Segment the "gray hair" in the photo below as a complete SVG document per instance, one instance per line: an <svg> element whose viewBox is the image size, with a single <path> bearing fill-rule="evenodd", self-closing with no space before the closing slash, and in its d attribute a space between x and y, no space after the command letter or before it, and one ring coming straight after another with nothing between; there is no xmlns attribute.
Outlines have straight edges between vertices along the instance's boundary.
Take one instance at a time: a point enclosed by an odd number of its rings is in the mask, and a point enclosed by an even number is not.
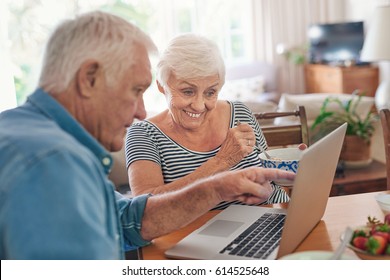
<svg viewBox="0 0 390 280"><path fill-rule="evenodd" d="M106 78L109 85L113 85L123 74L124 69L130 67L134 62L134 55L129 55L138 43L145 46L149 54L156 52L157 48L151 39L142 31L134 25L121 18L111 14L99 11L95 11L78 16L72 20L66 20L55 29L47 44L40 78L39 85L49 92L55 91L60 92L65 90L73 79L82 63L89 59L95 59L100 62L107 74Z"/></svg>
<svg viewBox="0 0 390 280"><path fill-rule="evenodd" d="M205 77L218 74L221 81L221 88L225 81L225 65L218 47L213 41L199 35L187 33L187 34L180 35L171 40L168 46L162 54L159 62L157 66L157 81L163 86L165 86L171 74L174 73L178 79L185 79Z"/></svg>

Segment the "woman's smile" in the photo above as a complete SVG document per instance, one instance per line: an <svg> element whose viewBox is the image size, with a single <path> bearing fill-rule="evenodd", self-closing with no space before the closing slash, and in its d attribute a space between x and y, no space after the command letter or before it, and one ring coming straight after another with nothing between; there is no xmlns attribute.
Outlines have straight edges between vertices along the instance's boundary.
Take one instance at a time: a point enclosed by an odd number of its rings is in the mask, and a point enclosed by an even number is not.
<svg viewBox="0 0 390 280"><path fill-rule="evenodd" d="M192 118L197 119L201 116L202 113L194 113L184 110L185 113Z"/></svg>

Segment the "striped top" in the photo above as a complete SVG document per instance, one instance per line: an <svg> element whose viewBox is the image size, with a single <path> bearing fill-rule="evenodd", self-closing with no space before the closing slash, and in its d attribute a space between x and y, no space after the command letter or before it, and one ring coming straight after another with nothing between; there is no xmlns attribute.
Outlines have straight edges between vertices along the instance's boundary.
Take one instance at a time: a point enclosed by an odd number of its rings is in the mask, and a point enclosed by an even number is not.
<svg viewBox="0 0 390 280"><path fill-rule="evenodd" d="M138 160L148 160L160 164L165 184L169 183L189 174L218 153L220 146L208 152L201 152L190 150L176 142L159 129L156 125L146 120L133 124L128 130L126 138L126 145L125 149L126 157L126 165L128 168L130 164ZM256 144L253 152L244 158L237 164L230 169L232 170L241 169L253 166L262 166L258 156L260 153L259 144L266 150L267 146L266 141L259 125L249 108L241 102L229 102L231 109L230 128L236 126L238 121L251 125L254 130L256 139ZM282 203L289 201L288 195L279 186L272 184L274 191L268 200L262 204ZM217 209L223 209L233 202L225 202L218 205ZM238 201L234 204L243 204Z"/></svg>

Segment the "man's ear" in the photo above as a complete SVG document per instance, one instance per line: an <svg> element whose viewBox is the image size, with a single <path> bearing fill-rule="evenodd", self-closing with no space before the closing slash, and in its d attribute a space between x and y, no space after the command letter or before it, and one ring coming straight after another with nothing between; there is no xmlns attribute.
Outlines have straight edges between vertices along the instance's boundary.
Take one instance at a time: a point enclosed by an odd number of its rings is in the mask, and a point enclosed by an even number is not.
<svg viewBox="0 0 390 280"><path fill-rule="evenodd" d="M158 82L160 81L156 81L158 88L158 89L161 93L165 94L165 90L163 86Z"/></svg>
<svg viewBox="0 0 390 280"><path fill-rule="evenodd" d="M90 97L93 93L97 86L98 79L102 79L101 78L102 73L100 64L97 61L93 60L88 60L81 65L76 77L77 83L78 88L81 95L85 97Z"/></svg>

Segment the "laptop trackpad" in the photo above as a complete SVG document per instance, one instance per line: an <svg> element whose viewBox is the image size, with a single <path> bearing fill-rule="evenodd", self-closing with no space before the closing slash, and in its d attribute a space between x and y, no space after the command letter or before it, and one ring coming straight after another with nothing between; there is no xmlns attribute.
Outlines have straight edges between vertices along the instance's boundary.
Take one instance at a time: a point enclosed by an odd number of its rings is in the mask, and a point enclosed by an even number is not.
<svg viewBox="0 0 390 280"><path fill-rule="evenodd" d="M238 228L244 224L243 222L239 222L223 220L216 220L211 224L201 231L200 230L199 234L204 235L208 235L222 237L227 237L232 233Z"/></svg>

